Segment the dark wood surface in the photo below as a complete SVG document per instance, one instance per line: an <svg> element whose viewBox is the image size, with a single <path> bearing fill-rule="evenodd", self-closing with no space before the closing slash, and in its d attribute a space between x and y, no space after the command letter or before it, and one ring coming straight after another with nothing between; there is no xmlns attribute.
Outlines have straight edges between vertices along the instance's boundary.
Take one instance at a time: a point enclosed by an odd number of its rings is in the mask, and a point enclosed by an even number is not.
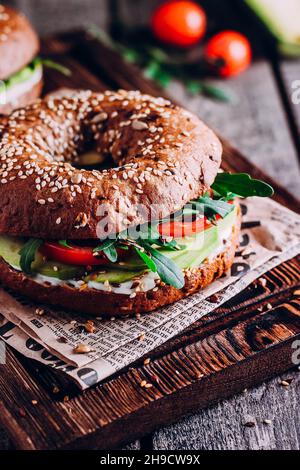
<svg viewBox="0 0 300 470"><path fill-rule="evenodd" d="M299 78L300 62L278 61L271 60L268 54L260 54L252 68L240 77L225 84L237 94L239 101L235 106L217 103L202 97L191 98L178 83L173 83L168 92L177 100L196 112L215 128L234 143L249 159L292 191L294 195L300 197L299 172L298 160L300 153L299 136L300 122L299 105L295 106L291 100L291 82ZM249 390L234 396L206 409L198 410L196 414L184 419L176 424L165 427L132 444L128 448L182 449L300 449L299 411L298 406L300 385L299 372L288 372ZM41 33L47 27L56 28L50 12L45 23L44 4L55 4L55 9L64 19L63 28L79 23L91 13L91 2L85 2L87 16L76 15L76 21L71 19L70 1L58 2L44 0L40 1L25 2L27 11L41 28ZM135 25L146 22L153 5L160 2L154 1L121 0L122 18L129 24ZM87 73L85 68L79 68L79 74L75 73L72 78L81 87L83 77L96 89L100 89L104 70L99 70L94 74ZM94 9L93 15L98 15L96 23L104 26L107 20L106 2L99 2L102 9L100 16ZM223 4L230 2L210 0L211 10L215 8L227 23L228 15L224 15ZM5 431L0 437L2 448L10 448L12 445ZM45 389L50 390L53 378L44 375ZM162 348L155 353L155 357L161 357L168 352ZM49 78L48 87L55 86L57 77ZM193 329L187 332L187 341L193 342ZM288 379L290 386L286 387L279 384L282 379ZM183 346L178 337L173 344L173 348ZM276 291L271 295L280 302L282 298ZM255 422L253 427L244 426L247 421ZM214 317L207 319L208 324L214 325ZM251 23L250 27L256 35L256 30ZM199 332L203 327L203 322L199 323ZM292 208L297 204L290 199ZM25 3L20 0L18 4L23 7ZM264 423L264 419L271 420L269 424ZM40 15L35 3L39 3ZM57 25L61 25L62 21L58 18ZM78 62L72 63L77 70ZM233 26L237 24L236 17L233 22ZM18 411L15 420L19 421ZM290 292L295 291L292 286ZM224 315L228 314L225 308Z"/></svg>
<svg viewBox="0 0 300 470"><path fill-rule="evenodd" d="M212 404L268 379L291 368L291 346L294 340L300 336L300 296L296 293L300 285L300 256L264 275L267 282L265 287L256 282L243 293L200 321L178 336L153 352L150 365L143 365L143 359L100 385L82 394L48 370L22 358L9 349L6 366L1 366L0 385L0 423L5 429L15 447L28 449L61 448L112 448L140 437L189 413ZM66 64L73 70L72 78L66 78L53 71L47 73L45 92L61 86L89 87L100 90L112 86L136 87L155 94L158 89L129 66L121 63L120 58L113 57L94 41L86 42L83 49L81 35L69 35L45 44L45 51ZM261 173L224 140L224 163L226 168L239 171L248 171L258 177ZM182 436L171 427L133 445L134 447L152 445L158 448L166 447L170 448L185 447L166 437L172 435L178 439ZM277 187L276 198L300 213L300 204L282 188ZM144 380L152 384L152 389L141 388L140 383ZM54 396L53 391L55 385L59 386L61 393ZM192 438L186 447L196 447Z"/></svg>

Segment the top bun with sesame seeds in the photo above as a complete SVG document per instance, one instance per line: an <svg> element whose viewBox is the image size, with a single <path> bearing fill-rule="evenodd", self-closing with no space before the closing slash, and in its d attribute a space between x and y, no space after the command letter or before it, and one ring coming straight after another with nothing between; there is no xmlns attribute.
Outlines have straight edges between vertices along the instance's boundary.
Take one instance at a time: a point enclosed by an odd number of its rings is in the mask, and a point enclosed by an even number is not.
<svg viewBox="0 0 300 470"><path fill-rule="evenodd" d="M88 91L76 92L70 96L41 100L23 109L17 110L3 120L0 126L0 233L45 239L86 239L105 238L110 232L116 233L147 221L151 215L140 210L140 206L150 208L152 220L162 218L180 209L190 201L206 193L215 179L221 162L222 146L215 134L196 116L164 99L144 95L137 91L108 91L102 94ZM76 167L80 154L94 147L102 156L111 155L116 167L108 169L90 171ZM105 217L106 225L99 223Z"/></svg>
<svg viewBox="0 0 300 470"><path fill-rule="evenodd" d="M39 48L39 41L37 35L28 21L23 14L7 6L0 4L0 80L6 80L25 66L31 62L38 52Z"/></svg>
<svg viewBox="0 0 300 470"><path fill-rule="evenodd" d="M0 109L0 114L8 114L14 110L30 103L40 96L43 83L43 76L42 61L36 55L39 49L39 41L35 32L26 18L20 13L10 8L0 4Z"/></svg>

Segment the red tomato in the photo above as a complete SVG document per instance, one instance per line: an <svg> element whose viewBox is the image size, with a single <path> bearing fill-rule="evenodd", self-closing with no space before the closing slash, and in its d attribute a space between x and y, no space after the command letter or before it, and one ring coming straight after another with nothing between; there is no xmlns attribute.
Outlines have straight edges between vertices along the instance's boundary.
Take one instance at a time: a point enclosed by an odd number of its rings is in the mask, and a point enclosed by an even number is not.
<svg viewBox="0 0 300 470"><path fill-rule="evenodd" d="M212 226L205 216L204 218L193 221L186 222L182 221L172 221L160 224L158 227L158 230L161 236L167 238L165 237L181 238L187 236L191 236L204 230Z"/></svg>
<svg viewBox="0 0 300 470"><path fill-rule="evenodd" d="M66 264L82 266L105 265L111 263L105 255L100 253L97 257L93 255L93 247L86 247L76 246L71 244L70 248L63 246L56 242L45 242L41 249L40 248L41 253L49 259ZM121 255L125 252L121 250L117 253Z"/></svg>
<svg viewBox="0 0 300 470"><path fill-rule="evenodd" d="M250 63L252 58L252 53L251 46L247 38L238 32L232 31L224 31L211 38L208 42L205 49L205 56L206 60L220 76L225 77L235 76L246 70Z"/></svg>
<svg viewBox="0 0 300 470"><path fill-rule="evenodd" d="M204 215L204 218L199 218L193 221L184 221L177 220L159 224L158 227L158 231L162 237L167 238L165 237L181 238L187 236L191 236L196 234L211 227L212 223ZM221 216L217 214L215 217L216 221L221 219ZM228 204L233 204L235 201L231 200L226 202L230 203Z"/></svg>
<svg viewBox="0 0 300 470"><path fill-rule="evenodd" d="M203 9L198 5L191 1L176 1L172 0L163 4L156 9L151 19L152 30L155 36L160 40L166 43L182 47L187 47L196 44L204 35L206 31L206 15Z"/></svg>

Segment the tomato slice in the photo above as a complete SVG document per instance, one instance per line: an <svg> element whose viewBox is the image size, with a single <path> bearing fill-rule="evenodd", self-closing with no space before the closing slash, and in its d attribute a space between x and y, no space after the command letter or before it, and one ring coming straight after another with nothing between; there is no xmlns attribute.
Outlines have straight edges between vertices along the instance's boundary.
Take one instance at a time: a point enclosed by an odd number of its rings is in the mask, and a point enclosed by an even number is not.
<svg viewBox="0 0 300 470"><path fill-rule="evenodd" d="M108 259L105 254L100 252L98 256L94 256L93 251L93 247L89 246L80 246L70 243L68 247L54 241L46 241L40 249L41 254L47 258L64 264L83 266L107 265L111 263ZM191 221L187 220L182 221L178 220L158 224L158 231L162 237L182 238L186 236L191 236L201 232L211 227L212 223L205 216ZM117 249L118 255L118 259L122 260L123 259L131 256L132 250ZM216 215L216 220L220 219L221 215ZM228 203L233 204L233 201L228 201Z"/></svg>
<svg viewBox="0 0 300 470"><path fill-rule="evenodd" d="M48 241L41 247L40 252L49 259L66 264L81 266L85 266L104 265L110 264L110 262L103 252L97 256L93 256L93 247L83 246L83 247L70 244L70 247L66 247L62 245L57 242ZM124 250L117 250L122 259L124 255Z"/></svg>
<svg viewBox="0 0 300 470"><path fill-rule="evenodd" d="M206 217L192 221L184 222L186 221L172 221L160 224L158 227L158 230L161 236L165 238L169 237L176 238L182 238L186 236L191 236L197 233L199 233L212 225L207 221Z"/></svg>
<svg viewBox="0 0 300 470"><path fill-rule="evenodd" d="M195 220L191 221L183 221L177 220L159 224L158 226L158 230L161 236L165 238L167 237L178 238L182 238L186 236L192 236L205 230L211 227L212 223L204 216L203 218L199 218ZM221 216L217 214L215 217L216 221L221 219ZM228 201L229 204L233 204L233 201Z"/></svg>

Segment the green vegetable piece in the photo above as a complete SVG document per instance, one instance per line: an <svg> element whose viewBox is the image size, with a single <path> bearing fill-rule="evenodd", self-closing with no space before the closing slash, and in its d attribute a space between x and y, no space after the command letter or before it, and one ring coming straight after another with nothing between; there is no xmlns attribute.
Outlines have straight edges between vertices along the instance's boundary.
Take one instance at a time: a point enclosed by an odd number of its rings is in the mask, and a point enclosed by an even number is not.
<svg viewBox="0 0 300 470"><path fill-rule="evenodd" d="M21 249L19 253L20 255L20 266L23 272L27 274L32 274L32 271L31 266L35 259L38 248L43 244L43 240L31 238L25 244Z"/></svg>
<svg viewBox="0 0 300 470"><path fill-rule="evenodd" d="M208 196L202 196L197 201L193 201L193 204L198 208L200 213L204 214L210 220L215 218L215 215L219 215L223 218L225 217L234 210L234 205L222 200L218 200L212 199Z"/></svg>
<svg viewBox="0 0 300 470"><path fill-rule="evenodd" d="M51 68L58 71L64 75L67 76L71 76L72 74L71 70L65 66L54 61L50 59L42 59L42 64L46 67Z"/></svg>
<svg viewBox="0 0 300 470"><path fill-rule="evenodd" d="M183 273L181 269L169 258L165 256L157 250L152 247L148 245L144 246L151 255L152 261L156 264L157 272L161 280L167 284L179 289L183 288L185 283Z"/></svg>
<svg viewBox="0 0 300 470"><path fill-rule="evenodd" d="M118 258L118 254L115 246L117 241L116 239L107 239L100 245L93 249L94 254L95 253L99 252L103 252L111 262L115 263L116 262Z"/></svg>
<svg viewBox="0 0 300 470"><path fill-rule="evenodd" d="M152 272L157 272L157 268L155 263L149 255L147 255L147 253L136 247L135 246L135 250L136 252L144 262L147 266Z"/></svg>
<svg viewBox="0 0 300 470"><path fill-rule="evenodd" d="M244 198L254 196L265 197L269 197L273 196L274 192L273 188L268 184L260 180L252 179L250 175L243 173L238 174L224 173L218 173L214 183L211 188L223 197L227 198L228 192L235 196Z"/></svg>

